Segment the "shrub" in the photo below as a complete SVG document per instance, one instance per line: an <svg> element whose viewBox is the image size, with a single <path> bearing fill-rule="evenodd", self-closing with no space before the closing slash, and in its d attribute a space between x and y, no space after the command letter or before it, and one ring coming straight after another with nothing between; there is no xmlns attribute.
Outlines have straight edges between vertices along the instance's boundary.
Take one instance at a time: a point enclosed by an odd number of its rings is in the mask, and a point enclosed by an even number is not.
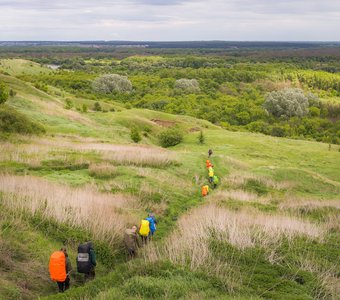
<svg viewBox="0 0 340 300"><path fill-rule="evenodd" d="M175 88L181 90L192 93L199 92L200 90L199 84L197 80L195 79L180 79L175 81Z"/></svg>
<svg viewBox="0 0 340 300"><path fill-rule="evenodd" d="M104 94L110 94L114 92L130 92L132 89L132 85L130 81L126 76L122 76L117 74L107 74L99 77L95 79L92 85L93 88L96 92Z"/></svg>
<svg viewBox="0 0 340 300"><path fill-rule="evenodd" d="M16 91L15 91L12 89L10 89L9 94L10 97L14 97L16 95Z"/></svg>
<svg viewBox="0 0 340 300"><path fill-rule="evenodd" d="M183 139L183 135L182 131L178 128L174 127L175 128L170 128L162 132L159 136L160 143L162 147L169 147L174 146L180 143Z"/></svg>
<svg viewBox="0 0 340 300"><path fill-rule="evenodd" d="M132 140L136 143L140 142L142 138L141 137L140 131L137 129L139 128L133 127L132 126L130 136Z"/></svg>
<svg viewBox="0 0 340 300"><path fill-rule="evenodd" d="M317 107L313 106L309 108L309 112L312 117L319 117L320 115L320 109Z"/></svg>
<svg viewBox="0 0 340 300"><path fill-rule="evenodd" d="M73 107L73 103L70 99L66 99L65 109L71 109Z"/></svg>
<svg viewBox="0 0 340 300"><path fill-rule="evenodd" d="M96 111L101 111L102 109L102 108L99 102L95 102L93 110Z"/></svg>
<svg viewBox="0 0 340 300"><path fill-rule="evenodd" d="M24 115L18 112L13 109L3 105L0 109L0 131L8 133L32 134L45 133L45 130L41 125L31 121Z"/></svg>
<svg viewBox="0 0 340 300"><path fill-rule="evenodd" d="M280 91L276 91L269 93L266 97L266 99L264 104L264 108L273 115L277 117L283 117L288 118L294 116L302 117L307 114L308 110L308 98L306 97L301 89L293 88L286 88Z"/></svg>
<svg viewBox="0 0 340 300"><path fill-rule="evenodd" d="M201 129L199 136L198 135L198 140L199 144L204 144L205 140L205 137L202 130Z"/></svg>
<svg viewBox="0 0 340 300"><path fill-rule="evenodd" d="M0 104L5 103L9 96L8 90L6 85L4 83L0 82Z"/></svg>
<svg viewBox="0 0 340 300"><path fill-rule="evenodd" d="M86 104L83 104L82 107L82 112L86 113L88 110L88 108Z"/></svg>

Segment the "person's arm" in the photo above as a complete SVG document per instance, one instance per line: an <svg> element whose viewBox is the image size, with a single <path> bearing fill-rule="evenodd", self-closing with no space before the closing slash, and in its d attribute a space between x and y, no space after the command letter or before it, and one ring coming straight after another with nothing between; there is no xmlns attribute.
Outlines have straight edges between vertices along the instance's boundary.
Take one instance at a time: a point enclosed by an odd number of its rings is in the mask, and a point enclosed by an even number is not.
<svg viewBox="0 0 340 300"><path fill-rule="evenodd" d="M137 234L135 234L135 241L139 249L141 246L141 245Z"/></svg>
<svg viewBox="0 0 340 300"><path fill-rule="evenodd" d="M94 250L92 248L90 251L90 260L92 264L92 265L96 266L96 255Z"/></svg>
<svg viewBox="0 0 340 300"><path fill-rule="evenodd" d="M70 259L67 257L66 260L66 272L68 276L71 272L72 270L72 267Z"/></svg>

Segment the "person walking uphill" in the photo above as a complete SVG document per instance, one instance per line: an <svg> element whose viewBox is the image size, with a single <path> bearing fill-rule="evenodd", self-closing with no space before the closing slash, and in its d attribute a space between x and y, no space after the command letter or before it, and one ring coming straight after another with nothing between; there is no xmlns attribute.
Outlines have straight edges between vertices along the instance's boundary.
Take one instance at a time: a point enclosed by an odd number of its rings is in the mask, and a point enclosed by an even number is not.
<svg viewBox="0 0 340 300"><path fill-rule="evenodd" d="M148 222L149 220L149 229L150 227L149 239L151 240L156 230L156 227L157 221L153 213L149 213L147 218L146 219Z"/></svg>
<svg viewBox="0 0 340 300"><path fill-rule="evenodd" d="M212 149L209 149L208 152L208 158L210 158L213 153Z"/></svg>
<svg viewBox="0 0 340 300"><path fill-rule="evenodd" d="M49 268L50 276L53 281L56 281L58 286L59 292L63 292L70 288L70 274L72 270L71 262L70 261L68 257L67 251L65 247L64 247L59 250L61 251L56 251L51 255L49 263Z"/></svg>
<svg viewBox="0 0 340 300"><path fill-rule="evenodd" d="M96 256L92 241L87 242L78 246L77 265L77 272L85 274L85 280L92 279L96 278L95 277L95 268L97 264L96 261Z"/></svg>
<svg viewBox="0 0 340 300"><path fill-rule="evenodd" d="M137 256L137 250L141 245L138 238L137 231L137 226L133 225L131 229L130 228L126 229L124 236L124 241L125 247L127 251L129 260Z"/></svg>

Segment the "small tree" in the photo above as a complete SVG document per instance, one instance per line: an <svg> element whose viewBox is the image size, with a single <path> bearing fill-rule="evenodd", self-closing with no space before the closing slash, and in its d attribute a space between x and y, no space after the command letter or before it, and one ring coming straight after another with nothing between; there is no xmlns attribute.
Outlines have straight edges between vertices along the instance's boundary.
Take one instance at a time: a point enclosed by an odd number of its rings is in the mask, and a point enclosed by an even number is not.
<svg viewBox="0 0 340 300"><path fill-rule="evenodd" d="M132 127L131 130L130 136L132 140L136 143L140 142L142 138L140 132L137 127Z"/></svg>
<svg viewBox="0 0 340 300"><path fill-rule="evenodd" d="M193 93L199 92L200 90L199 84L197 80L195 79L183 79L176 80L175 84L175 88L186 92Z"/></svg>
<svg viewBox="0 0 340 300"><path fill-rule="evenodd" d="M73 103L70 99L66 99L65 109L71 109L73 107Z"/></svg>
<svg viewBox="0 0 340 300"><path fill-rule="evenodd" d="M107 74L99 77L95 79L92 85L93 88L96 92L104 94L110 94L116 92L124 93L125 92L130 92L132 89L132 85L128 77L119 75L117 74Z"/></svg>
<svg viewBox="0 0 340 300"><path fill-rule="evenodd" d="M181 130L179 128L175 127L174 128L170 128L162 132L159 136L159 140L162 147L169 147L174 146L180 143L183 139L183 134Z"/></svg>
<svg viewBox="0 0 340 300"><path fill-rule="evenodd" d="M82 107L82 112L86 113L88 110L88 108L86 104L83 104Z"/></svg>
<svg viewBox="0 0 340 300"><path fill-rule="evenodd" d="M1 104L5 103L9 96L9 93L7 87L4 83L0 82L0 104Z"/></svg>
<svg viewBox="0 0 340 300"><path fill-rule="evenodd" d="M199 136L198 135L198 140L199 144L204 144L205 140L205 137L202 130L201 129Z"/></svg>
<svg viewBox="0 0 340 300"><path fill-rule="evenodd" d="M101 111L102 109L102 108L99 102L95 102L93 110L96 111Z"/></svg>
<svg viewBox="0 0 340 300"><path fill-rule="evenodd" d="M301 89L293 88L286 88L280 91L276 91L269 93L266 97L266 99L264 104L264 108L273 115L277 117L281 117L288 118L295 116L302 117L308 113L308 98L306 97Z"/></svg>

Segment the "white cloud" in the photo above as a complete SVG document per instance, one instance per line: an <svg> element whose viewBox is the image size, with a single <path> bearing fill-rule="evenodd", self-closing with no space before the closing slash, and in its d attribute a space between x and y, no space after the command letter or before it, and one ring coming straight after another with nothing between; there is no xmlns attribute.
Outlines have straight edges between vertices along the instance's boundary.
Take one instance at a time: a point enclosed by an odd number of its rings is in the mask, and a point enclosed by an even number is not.
<svg viewBox="0 0 340 300"><path fill-rule="evenodd" d="M75 0L71 1L65 0L46 1L40 0L0 0L0 40L107 40L111 39L134 40L265 40L340 40L340 1L325 0L321 2L317 0L282 0L278 1L268 0L152 0Z"/></svg>

